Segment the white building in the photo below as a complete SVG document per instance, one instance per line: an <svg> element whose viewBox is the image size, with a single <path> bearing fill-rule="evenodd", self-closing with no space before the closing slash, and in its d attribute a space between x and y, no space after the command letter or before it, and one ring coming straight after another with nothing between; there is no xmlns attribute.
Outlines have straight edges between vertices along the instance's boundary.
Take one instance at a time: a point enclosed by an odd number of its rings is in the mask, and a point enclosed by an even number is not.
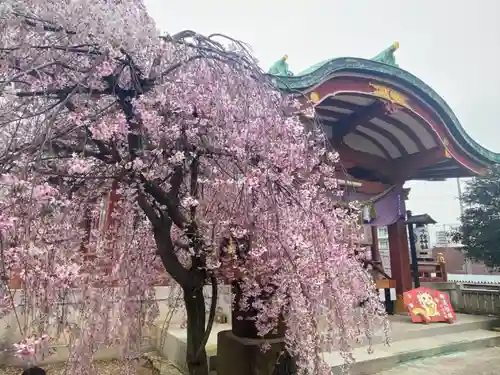
<svg viewBox="0 0 500 375"><path fill-rule="evenodd" d="M462 244L453 241L450 234L455 231L456 231L460 228L459 224L446 224L442 225L435 225L433 229L434 231L434 247L462 247Z"/></svg>

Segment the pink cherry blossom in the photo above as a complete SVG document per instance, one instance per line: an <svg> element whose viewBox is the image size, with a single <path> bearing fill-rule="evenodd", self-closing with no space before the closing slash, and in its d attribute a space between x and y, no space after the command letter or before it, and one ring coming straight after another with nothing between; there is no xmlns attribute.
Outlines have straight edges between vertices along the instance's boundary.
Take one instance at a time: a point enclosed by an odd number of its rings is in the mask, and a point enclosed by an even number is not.
<svg viewBox="0 0 500 375"><path fill-rule="evenodd" d="M55 336L71 328L70 372L76 375L91 374L93 357L99 348L120 344L124 358L134 359L141 353L147 331L159 316L154 287L168 275L168 280L181 286L187 311L188 339L187 361L191 374L207 375L203 337L207 325L202 287L239 280L243 296L238 309L252 308L258 312L255 324L263 336L275 327L281 316L286 324L286 348L296 359L300 374L330 374L321 353L338 349L350 364L352 344L361 337L368 338L387 322L372 281L354 253L360 250L359 213L354 205L348 209L339 206L331 197L342 196L335 171L338 155L331 149L320 125L306 129L290 108L303 108L303 104L277 90L241 43L215 36L208 38L190 31L161 37L142 0L79 0L64 2L25 0L8 0L0 5L0 269L4 283L0 291L0 308L7 314L21 309L37 318L27 325L18 319L19 329L27 338L15 348L33 359L41 342L31 339L33 331ZM76 323L62 319L59 304L76 294L79 316ZM7 284L9 278L20 284L24 300L20 307ZM309 116L313 108L304 108Z"/></svg>
<svg viewBox="0 0 500 375"><path fill-rule="evenodd" d="M34 336L29 337L19 343L14 344L15 355L27 362L28 365L32 365L38 361L38 360L43 359L43 355L49 355L53 352L49 346L50 344L50 338L46 335L41 335L40 337Z"/></svg>

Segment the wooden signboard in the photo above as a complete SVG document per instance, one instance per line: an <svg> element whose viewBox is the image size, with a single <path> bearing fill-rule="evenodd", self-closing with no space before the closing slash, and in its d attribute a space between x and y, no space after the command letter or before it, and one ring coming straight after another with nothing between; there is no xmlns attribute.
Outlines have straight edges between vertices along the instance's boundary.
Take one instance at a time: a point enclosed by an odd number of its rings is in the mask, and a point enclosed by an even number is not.
<svg viewBox="0 0 500 375"><path fill-rule="evenodd" d="M408 291L403 294L404 302L408 309L412 322L417 323L446 322L452 323L456 320L456 316L447 293L426 288L421 287Z"/></svg>

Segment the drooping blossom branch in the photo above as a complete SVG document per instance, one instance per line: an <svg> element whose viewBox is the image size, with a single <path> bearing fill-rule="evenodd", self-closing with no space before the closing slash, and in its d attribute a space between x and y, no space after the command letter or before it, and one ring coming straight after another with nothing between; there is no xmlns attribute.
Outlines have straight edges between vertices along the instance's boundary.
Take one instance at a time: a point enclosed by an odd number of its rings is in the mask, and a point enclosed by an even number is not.
<svg viewBox="0 0 500 375"><path fill-rule="evenodd" d="M352 341L370 335L384 323L384 314L368 274L354 254L360 249L357 209L340 208L330 197L338 192L335 174L337 158L319 127L306 128L292 109L299 104L277 91L243 44L217 34L205 37L191 31L161 37L141 0L86 0L61 3L10 0L0 6L0 88L0 230L6 242L5 268L20 275L28 303L39 316L37 323L40 334L46 334L55 313L50 305L65 293L77 291L82 304L81 325L72 345L70 363L74 374L89 374L93 356L101 346L121 342L125 358L136 358L140 352L143 328L154 321L159 313L154 301L154 288L162 267L183 289L188 331L187 362L191 374L208 375L205 346L213 317L213 307L207 323L203 286L238 279L243 293L240 310L252 306L258 313L256 324L261 335L273 330L281 316L285 320L287 349L296 358L300 373L326 374L330 371L322 360L321 351L340 350L349 363ZM229 241L237 246L236 251L220 252Z"/></svg>

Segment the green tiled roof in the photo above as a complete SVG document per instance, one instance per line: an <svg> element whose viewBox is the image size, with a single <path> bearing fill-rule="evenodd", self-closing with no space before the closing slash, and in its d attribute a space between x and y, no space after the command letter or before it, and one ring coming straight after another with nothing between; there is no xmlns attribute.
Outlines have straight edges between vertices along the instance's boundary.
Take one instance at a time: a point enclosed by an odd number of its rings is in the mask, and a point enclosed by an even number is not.
<svg viewBox="0 0 500 375"><path fill-rule="evenodd" d="M457 141L468 151L479 158L486 165L496 164L500 163L500 153L493 152L483 147L475 141L466 133L455 114L446 102L428 85L412 74L397 66L393 55L397 45L395 44L370 60L361 58L344 57L329 59L316 64L296 75L290 72L286 63L287 56L273 65L273 74L269 74L277 88L288 93L306 92L315 86L327 80L334 75L338 75L342 73L350 74L355 73L368 75L394 81L423 98L426 102L432 106L443 119L446 127ZM285 72L278 75L274 72Z"/></svg>

